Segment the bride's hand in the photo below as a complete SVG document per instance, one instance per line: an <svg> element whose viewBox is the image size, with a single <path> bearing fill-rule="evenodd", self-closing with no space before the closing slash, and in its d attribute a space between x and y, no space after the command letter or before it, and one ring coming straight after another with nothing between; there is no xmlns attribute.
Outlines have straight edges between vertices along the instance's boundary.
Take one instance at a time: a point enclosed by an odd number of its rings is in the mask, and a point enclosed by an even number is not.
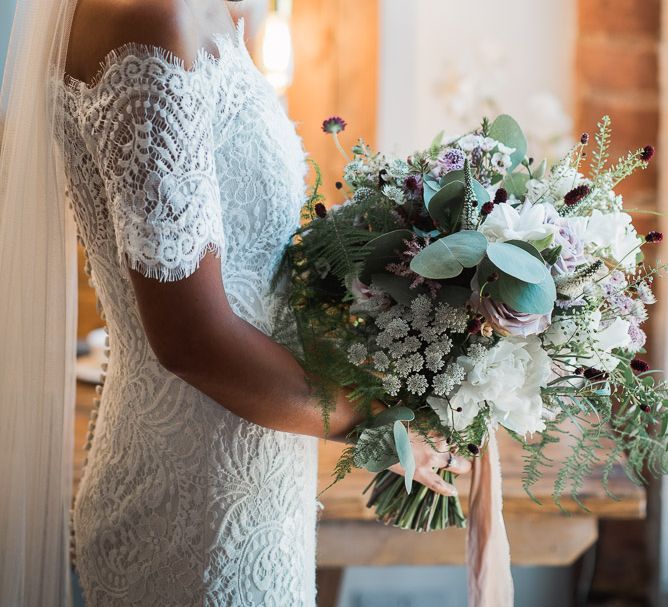
<svg viewBox="0 0 668 607"><path fill-rule="evenodd" d="M410 431L409 433L415 461L415 469L414 480L426 486L435 492L445 496L457 496L457 490L453 485L443 480L437 471L444 468L457 475L468 473L471 468L471 463L465 458L451 452L448 444L444 438L435 438L432 443L427 442L420 434ZM400 464L396 464L388 469L403 476L405 471Z"/></svg>

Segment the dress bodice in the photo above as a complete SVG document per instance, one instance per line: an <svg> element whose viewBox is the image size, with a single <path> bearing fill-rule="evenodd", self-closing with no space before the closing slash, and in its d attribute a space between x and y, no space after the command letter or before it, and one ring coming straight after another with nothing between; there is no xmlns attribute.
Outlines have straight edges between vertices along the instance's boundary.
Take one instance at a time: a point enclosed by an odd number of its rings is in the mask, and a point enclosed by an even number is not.
<svg viewBox="0 0 668 607"><path fill-rule="evenodd" d="M216 35L218 58L202 50L190 70L167 52L152 47L129 45L109 54L91 86L69 77L62 89L65 99L64 148L72 201L81 238L90 257L94 276L101 265L108 270L117 265L120 271L95 282L104 308L110 317L118 296L105 297L105 283L126 279L125 265L161 280L181 279L194 271L205 252L216 251L221 257L225 290L236 313L268 332L271 304L270 283L286 243L297 225L304 194L304 156L300 141L271 86L255 67L243 43L241 27L236 36ZM134 308L134 302L125 300L121 309Z"/></svg>

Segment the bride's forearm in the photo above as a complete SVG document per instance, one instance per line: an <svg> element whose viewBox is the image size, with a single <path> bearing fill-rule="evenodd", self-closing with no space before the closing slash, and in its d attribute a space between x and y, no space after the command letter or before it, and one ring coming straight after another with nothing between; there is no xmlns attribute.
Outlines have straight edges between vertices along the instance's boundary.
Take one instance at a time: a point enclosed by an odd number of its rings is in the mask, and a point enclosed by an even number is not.
<svg viewBox="0 0 668 607"><path fill-rule="evenodd" d="M272 429L325 438L325 431L320 400L306 374L292 354L286 349L240 318L228 322L219 334L213 333L204 348L194 348L189 357L178 356L179 363L165 361L168 369L237 415L252 422ZM349 390L345 388L333 388L332 393L335 406L329 416L329 430L326 437L332 440L343 440L348 432L364 418L347 397Z"/></svg>

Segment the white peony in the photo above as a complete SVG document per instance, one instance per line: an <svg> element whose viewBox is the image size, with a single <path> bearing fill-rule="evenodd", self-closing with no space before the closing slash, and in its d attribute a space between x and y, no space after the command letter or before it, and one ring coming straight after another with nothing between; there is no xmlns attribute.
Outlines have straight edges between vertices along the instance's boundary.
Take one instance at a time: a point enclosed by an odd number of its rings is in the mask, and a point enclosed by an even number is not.
<svg viewBox="0 0 668 607"><path fill-rule="evenodd" d="M539 241L557 232L557 226L546 223L548 215L556 211L549 205L524 203L519 210L507 203L496 204L478 230L485 235L490 242L514 240L531 241Z"/></svg>
<svg viewBox="0 0 668 607"><path fill-rule="evenodd" d="M533 336L526 338L507 338L501 341L488 352L487 356L473 360L467 357L459 357L458 362L467 370L467 377L451 399L451 405L455 412L441 417L443 423L454 424L456 429L462 429L469 425L486 401L490 408L492 423L498 423L522 435L539 431L544 429L541 387L546 386L551 372L550 360L537 337ZM461 407L461 413L455 411Z"/></svg>
<svg viewBox="0 0 668 607"><path fill-rule="evenodd" d="M625 349L630 347L631 341L629 334L630 322L618 317L609 325L605 329L601 329L601 312L597 310L592 312L577 322L571 317L561 317L555 320L545 333L544 338L547 344L560 347L569 345L577 349L584 344L590 354L586 356L573 356L569 363L575 367L591 367L608 372L614 371L620 360L611 353L616 349ZM565 348L560 354L568 356L572 348Z"/></svg>
<svg viewBox="0 0 668 607"><path fill-rule="evenodd" d="M630 322L619 317L617 317L609 326L602 330L597 330L601 323L596 323L596 329L593 333L595 337L591 350L591 355L585 358L580 357L577 364L584 367L591 367L608 372L613 371L619 364L620 360L611 353L616 349L626 349L630 347L631 343L631 339L629 335Z"/></svg>
<svg viewBox="0 0 668 607"><path fill-rule="evenodd" d="M638 236L632 224L632 217L624 212L603 213L599 210L594 210L588 220L585 235L585 241L590 244L590 248L602 249L605 253L610 255L612 259L621 264L624 269L631 269L635 267L636 256L632 252L642 241Z"/></svg>

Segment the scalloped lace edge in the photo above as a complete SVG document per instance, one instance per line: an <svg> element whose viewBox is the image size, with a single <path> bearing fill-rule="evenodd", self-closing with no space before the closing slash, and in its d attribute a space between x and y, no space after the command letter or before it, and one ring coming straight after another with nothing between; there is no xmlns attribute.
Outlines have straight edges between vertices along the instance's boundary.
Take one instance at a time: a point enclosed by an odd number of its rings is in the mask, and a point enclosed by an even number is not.
<svg viewBox="0 0 668 607"><path fill-rule="evenodd" d="M139 259L129 257L127 251L124 255L124 259L121 260L121 267L126 269L125 273L129 280L128 268L141 274L145 277L157 280L162 283L167 282L173 282L187 278L193 274L200 266L202 261L207 254L212 253L222 261L225 255L225 245L211 240L200 249L196 258L186 264L181 262L178 268L168 268L160 263L150 265Z"/></svg>

